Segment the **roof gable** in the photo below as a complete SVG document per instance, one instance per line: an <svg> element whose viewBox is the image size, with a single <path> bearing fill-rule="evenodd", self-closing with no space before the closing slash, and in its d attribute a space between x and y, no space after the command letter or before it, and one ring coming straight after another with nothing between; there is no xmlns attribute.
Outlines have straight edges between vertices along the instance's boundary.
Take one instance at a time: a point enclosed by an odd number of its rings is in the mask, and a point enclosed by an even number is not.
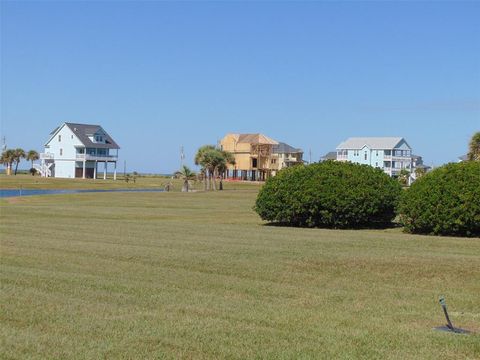
<svg viewBox="0 0 480 360"><path fill-rule="evenodd" d="M46 143L45 144L46 147L52 140L63 128L66 124L66 123L61 124L63 125L58 126L49 134L50 136Z"/></svg>

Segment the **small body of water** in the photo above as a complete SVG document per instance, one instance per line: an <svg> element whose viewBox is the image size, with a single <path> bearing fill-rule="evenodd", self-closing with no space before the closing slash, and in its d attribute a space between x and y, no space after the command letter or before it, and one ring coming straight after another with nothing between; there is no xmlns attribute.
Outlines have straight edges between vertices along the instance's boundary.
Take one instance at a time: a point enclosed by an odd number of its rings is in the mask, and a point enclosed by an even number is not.
<svg viewBox="0 0 480 360"><path fill-rule="evenodd" d="M0 189L0 198L24 196L39 195L67 194L84 193L91 193L114 192L163 192L163 189L142 189L137 189L75 189L67 189L63 190L59 189Z"/></svg>

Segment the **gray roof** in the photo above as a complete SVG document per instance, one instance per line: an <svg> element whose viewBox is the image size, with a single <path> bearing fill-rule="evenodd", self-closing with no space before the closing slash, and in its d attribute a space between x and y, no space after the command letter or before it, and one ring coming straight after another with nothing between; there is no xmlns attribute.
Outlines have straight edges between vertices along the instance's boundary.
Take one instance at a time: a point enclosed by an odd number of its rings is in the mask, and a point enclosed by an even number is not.
<svg viewBox="0 0 480 360"><path fill-rule="evenodd" d="M336 160L337 158L337 152L333 151L329 152L322 157L321 158L322 161L329 160Z"/></svg>
<svg viewBox="0 0 480 360"><path fill-rule="evenodd" d="M294 153L303 153L303 150L298 148L295 148L285 143L281 142L279 142L278 145L274 145L272 149L272 152L277 154Z"/></svg>
<svg viewBox="0 0 480 360"><path fill-rule="evenodd" d="M366 145L372 149L392 149L396 147L403 139L402 137L351 137L337 146L337 149L362 149Z"/></svg>
<svg viewBox="0 0 480 360"><path fill-rule="evenodd" d="M119 146L101 126L97 125L70 123L64 124L69 127L71 131L75 134L85 147L103 148L114 149L119 149ZM100 129L105 135L106 144L100 143L92 142L89 137L99 131Z"/></svg>
<svg viewBox="0 0 480 360"><path fill-rule="evenodd" d="M463 155L457 158L462 161L467 161L468 159L468 155Z"/></svg>

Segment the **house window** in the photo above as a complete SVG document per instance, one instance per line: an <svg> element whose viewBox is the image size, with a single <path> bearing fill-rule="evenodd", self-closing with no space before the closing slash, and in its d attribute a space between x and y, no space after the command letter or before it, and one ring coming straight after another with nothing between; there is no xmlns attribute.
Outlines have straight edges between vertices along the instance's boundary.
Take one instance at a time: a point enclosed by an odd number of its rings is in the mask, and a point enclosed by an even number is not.
<svg viewBox="0 0 480 360"><path fill-rule="evenodd" d="M378 150L376 150L376 155L378 158L379 153L378 155Z"/></svg>
<svg viewBox="0 0 480 360"><path fill-rule="evenodd" d="M73 133L71 136L71 139L73 139Z"/></svg>
<svg viewBox="0 0 480 360"><path fill-rule="evenodd" d="M377 161L375 166L378 167L378 163Z"/></svg>
<svg viewBox="0 0 480 360"><path fill-rule="evenodd" d="M252 166L253 168L257 168L257 159L255 158L253 159L252 160Z"/></svg>
<svg viewBox="0 0 480 360"><path fill-rule="evenodd" d="M58 135L58 141L61 142L61 135Z"/></svg>
<svg viewBox="0 0 480 360"><path fill-rule="evenodd" d="M61 157L63 154L63 150L61 147L59 151L60 155Z"/></svg>
<svg viewBox="0 0 480 360"><path fill-rule="evenodd" d="M276 164L276 159L271 159L271 164Z"/></svg>
<svg viewBox="0 0 480 360"><path fill-rule="evenodd" d="M365 152L364 155L364 160L367 160L367 152Z"/></svg>
<svg viewBox="0 0 480 360"><path fill-rule="evenodd" d="M103 137L100 135L96 135L95 138L96 142L103 142Z"/></svg>

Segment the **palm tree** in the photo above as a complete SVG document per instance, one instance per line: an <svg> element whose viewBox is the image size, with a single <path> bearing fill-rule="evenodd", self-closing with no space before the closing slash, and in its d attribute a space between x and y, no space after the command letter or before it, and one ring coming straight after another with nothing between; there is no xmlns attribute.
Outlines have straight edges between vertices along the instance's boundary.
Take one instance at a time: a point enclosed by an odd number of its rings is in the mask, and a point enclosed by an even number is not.
<svg viewBox="0 0 480 360"><path fill-rule="evenodd" d="M426 171L424 167L416 167L415 170L415 178L417 179L425 175L426 173Z"/></svg>
<svg viewBox="0 0 480 360"><path fill-rule="evenodd" d="M236 164L235 157L233 154L227 151L223 151L222 149L221 154L225 161L224 166L223 166L218 169L220 174L222 174L227 170L227 166L230 165L234 165Z"/></svg>
<svg viewBox="0 0 480 360"><path fill-rule="evenodd" d="M6 149L1 155L1 161L6 168L6 173L7 175L11 175L11 173L12 165L15 160L15 154L13 149Z"/></svg>
<svg viewBox="0 0 480 360"><path fill-rule="evenodd" d="M201 166L201 172L203 176L204 180L204 190L210 190L210 179L212 167L212 153L216 150L215 146L211 145L204 145L198 149L194 160L196 165Z"/></svg>
<svg viewBox="0 0 480 360"><path fill-rule="evenodd" d="M182 188L182 192L188 192L189 190L189 180L192 180L196 178L196 174L188 167L184 165L183 165L182 169L181 169L175 173L175 176L184 180L184 182Z"/></svg>
<svg viewBox="0 0 480 360"><path fill-rule="evenodd" d="M14 156L15 168L14 175L16 175L17 174L18 166L21 160L21 159L26 157L25 151L23 149L19 148L18 148L14 150Z"/></svg>
<svg viewBox="0 0 480 360"><path fill-rule="evenodd" d="M233 154L227 151L220 150L219 152L221 156L221 160L218 163L215 170L215 177L220 176L220 184L219 189L223 191L223 181L222 181L224 173L227 171L228 165L235 165L235 158Z"/></svg>
<svg viewBox="0 0 480 360"><path fill-rule="evenodd" d="M34 166L33 162L39 159L39 155L37 151L33 150L30 150L27 154L26 159L29 161L31 161L31 170ZM32 171L31 172L33 176L36 173Z"/></svg>
<svg viewBox="0 0 480 360"><path fill-rule="evenodd" d="M402 169L399 174L398 179L401 185L403 186L407 186L409 181L410 173L407 169Z"/></svg>
<svg viewBox="0 0 480 360"><path fill-rule="evenodd" d="M205 179L205 190L209 190L211 184L212 190L216 190L216 182L215 180L218 175L226 170L228 164L234 164L235 160L233 154L219 149L212 145L205 145L200 148L197 152L195 159L195 165L201 165L202 173Z"/></svg>
<svg viewBox="0 0 480 360"><path fill-rule="evenodd" d="M470 141L469 146L468 159L471 161L480 161L480 132L476 132L472 137Z"/></svg>

